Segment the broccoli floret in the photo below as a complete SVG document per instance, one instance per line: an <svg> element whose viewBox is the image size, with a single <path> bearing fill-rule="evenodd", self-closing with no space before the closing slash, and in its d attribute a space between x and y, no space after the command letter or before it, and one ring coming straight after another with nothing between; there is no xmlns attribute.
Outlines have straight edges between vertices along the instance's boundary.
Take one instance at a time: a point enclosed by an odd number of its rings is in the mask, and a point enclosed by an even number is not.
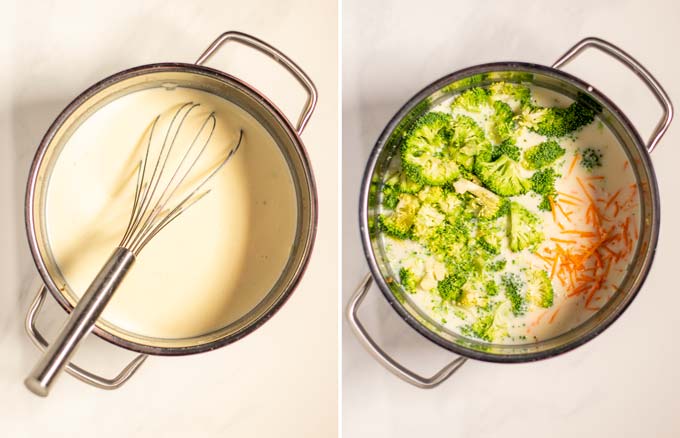
<svg viewBox="0 0 680 438"><path fill-rule="evenodd" d="M488 162L476 162L475 165L476 174L486 187L487 187L495 193L502 196L514 196L526 193L531 187L530 181L520 176L519 164L505 155L503 155L494 161Z"/></svg>
<svg viewBox="0 0 680 438"><path fill-rule="evenodd" d="M580 162L581 166L590 171L591 171L595 168L602 166L602 159L603 155L600 151L593 148L586 148L582 153L582 157Z"/></svg>
<svg viewBox="0 0 680 438"><path fill-rule="evenodd" d="M492 141L498 144L511 139L516 129L515 115L511 107L507 103L500 101L494 101L492 105L493 106L494 112L490 119L491 124L489 129Z"/></svg>
<svg viewBox="0 0 680 438"><path fill-rule="evenodd" d="M480 112L484 107L490 103L490 92L486 89L478 87L474 87L464 91L454 99L451 105L451 109L454 110L460 108L472 112Z"/></svg>
<svg viewBox="0 0 680 438"><path fill-rule="evenodd" d="M448 275L442 280L438 282L437 289L438 292L443 301L450 302L455 302L459 300L462 295L462 287L467 280L467 276L463 273L457 272L452 275Z"/></svg>
<svg viewBox="0 0 680 438"><path fill-rule="evenodd" d="M414 195L406 194L400 194L398 204L392 213L388 215L381 215L380 218L381 229L385 231L387 234L400 239L406 239L410 237L412 228L416 215L419 210L420 204L418 200Z"/></svg>
<svg viewBox="0 0 680 438"><path fill-rule="evenodd" d="M520 278L516 273L506 273L501 278L501 280L504 290L506 296L510 302L513 314L520 315L524 313L526 309L526 304L521 294L521 291L523 287L523 283Z"/></svg>
<svg viewBox="0 0 680 438"><path fill-rule="evenodd" d="M421 206L417 213L413 222L413 227L412 234L418 238L425 239L435 232L439 226L445 221L445 215L438 210L434 205L426 203L421 205Z"/></svg>
<svg viewBox="0 0 680 438"><path fill-rule="evenodd" d="M462 286L462 294L459 300L459 304L464 307L471 308L475 307L480 308L486 308L489 303L488 295L485 292L482 284L475 280L469 280Z"/></svg>
<svg viewBox="0 0 680 438"><path fill-rule="evenodd" d="M510 158L515 161L518 161L520 157L520 149L516 145L512 139L507 139L497 146L493 148L492 160L497 160L500 156L504 155Z"/></svg>
<svg viewBox="0 0 680 438"><path fill-rule="evenodd" d="M503 233L499 226L494 221L481 221L478 223L476 239L478 246L490 254L497 255L500 253Z"/></svg>
<svg viewBox="0 0 680 438"><path fill-rule="evenodd" d="M540 169L553 163L565 154L566 150L559 145L555 140L549 140L529 148L524 151L522 164L526 169L533 170Z"/></svg>
<svg viewBox="0 0 680 438"><path fill-rule="evenodd" d="M494 342L508 336L507 328L504 324L500 323L501 318L497 317L501 307L502 306L498 305L482 314L476 321L469 325L462 327L463 334L475 337L488 342Z"/></svg>
<svg viewBox="0 0 680 438"><path fill-rule="evenodd" d="M500 209L502 202L502 198L489 190L470 181L462 179L460 179L454 183L454 188L458 194L468 193L472 194L480 208L478 212L479 216L486 219L490 219L496 217Z"/></svg>
<svg viewBox="0 0 680 438"><path fill-rule="evenodd" d="M490 85L488 88L493 99L498 99L510 104L515 111L525 105L530 104L531 100L531 94L530 89L526 86L517 84L502 82L497 82Z"/></svg>
<svg viewBox="0 0 680 438"><path fill-rule="evenodd" d="M565 108L557 107L546 107L548 108L527 106L522 115L522 125L539 134L548 137L562 137L581 128L591 123L594 119L596 111L593 107L579 100L577 100L569 106Z"/></svg>
<svg viewBox="0 0 680 438"><path fill-rule="evenodd" d="M457 214L461 211L463 206L463 202L456 194L451 192L446 192L440 199L438 203L440 210L448 216L453 216Z"/></svg>
<svg viewBox="0 0 680 438"><path fill-rule="evenodd" d="M498 286L496 282L492 280L490 280L485 283L485 292L490 296L494 296L498 294Z"/></svg>
<svg viewBox="0 0 680 438"><path fill-rule="evenodd" d="M408 177L415 182L433 185L442 185L454 180L459 174L459 169L453 158L454 149L450 145L452 134L452 119L450 115L439 112L430 112L421 117L407 136L403 143L401 152L402 166Z"/></svg>
<svg viewBox="0 0 680 438"><path fill-rule="evenodd" d="M547 272L543 270L536 269L528 272L526 276L527 283L526 294L526 299L528 302L540 307L547 308L552 307L554 294L553 287Z"/></svg>
<svg viewBox="0 0 680 438"><path fill-rule="evenodd" d="M464 225L458 222L454 224L446 223L437 229L430 235L425 243L430 252L444 260L458 260L467 257L467 239L470 232Z"/></svg>
<svg viewBox="0 0 680 438"><path fill-rule="evenodd" d="M399 192L394 187L388 186L383 186L383 192L382 205L390 209L395 209L398 203L399 199Z"/></svg>
<svg viewBox="0 0 680 438"><path fill-rule="evenodd" d="M418 281L412 271L406 268L402 267L399 272L400 283L403 285L405 290L410 293L415 293Z"/></svg>
<svg viewBox="0 0 680 438"><path fill-rule="evenodd" d="M507 263L508 262L504 259L499 259L488 263L486 266L487 271L492 272L497 272L501 271L506 267Z"/></svg>
<svg viewBox="0 0 680 438"><path fill-rule="evenodd" d="M416 194L420 201L424 203L429 203L436 204L442 201L445 191L439 186L426 186Z"/></svg>
<svg viewBox="0 0 680 438"><path fill-rule="evenodd" d="M541 225L541 220L521 205L515 202L510 202L510 218L508 230L509 244L510 251L518 252L524 249L534 247L542 242L544 238Z"/></svg>
<svg viewBox="0 0 680 438"><path fill-rule="evenodd" d="M391 188L399 193L405 193L416 194L422 189L423 185L417 182L412 180L403 172L398 172L393 175L385 181L385 186Z"/></svg>
<svg viewBox="0 0 680 438"><path fill-rule="evenodd" d="M452 143L457 149L455 153L455 158L456 162L465 168L471 170L474 163L475 156L483 152L487 152L491 150L491 145L485 137L483 129L470 117L463 115L459 115L453 121L453 130Z"/></svg>
<svg viewBox="0 0 680 438"><path fill-rule="evenodd" d="M552 207L551 208L550 198L554 198L556 194L555 182L560 175L556 173L553 168L549 167L534 173L531 178L532 190L538 194L543 196L543 199L539 205L539 209L545 211L551 211Z"/></svg>

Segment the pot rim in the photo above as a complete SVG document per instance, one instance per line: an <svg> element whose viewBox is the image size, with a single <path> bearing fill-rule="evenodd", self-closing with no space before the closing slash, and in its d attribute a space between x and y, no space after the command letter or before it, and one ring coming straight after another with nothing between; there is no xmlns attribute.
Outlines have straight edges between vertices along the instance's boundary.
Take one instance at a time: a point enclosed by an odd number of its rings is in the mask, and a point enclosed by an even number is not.
<svg viewBox="0 0 680 438"><path fill-rule="evenodd" d="M113 344L139 353L156 355L171 356L187 355L209 351L225 346L242 338L256 330L271 318L288 300L299 284L308 266L316 237L318 225L318 200L316 184L308 153L300 136L289 120L275 104L261 92L246 82L219 70L202 65L176 62L165 62L141 65L120 71L97 82L83 91L64 108L52 123L40 142L30 167L25 197L24 218L30 252L44 284L61 307L70 314L74 308L60 292L50 275L41 255L35 230L33 201L37 182L37 175L46 152L54 136L71 114L91 97L100 91L122 80L151 73L179 71L207 75L223 82L232 83L243 89L272 113L294 143L308 182L307 186L310 196L310 225L306 233L306 243L301 261L295 268L297 272L287 288L276 302L261 316L251 324L233 334L210 342L183 347L161 347L130 341L115 335L95 325L93 331L95 335Z"/></svg>
<svg viewBox="0 0 680 438"><path fill-rule="evenodd" d="M637 295L648 275L655 256L660 224L660 206L657 180L648 151L638 132L625 114L607 97L592 86L579 78L561 70L538 64L523 62L506 61L480 64L461 69L441 77L423 88L407 101L390 120L381 133L372 150L365 168L359 199L359 224L363 250L368 263L371 274L386 300L402 319L426 339L458 355L477 360L496 363L519 363L536 361L556 356L572 350L588 342L604 331L622 315ZM378 159L387 141L396 127L413 108L434 92L451 83L482 73L490 73L499 71L516 71L546 74L573 85L603 103L623 126L632 138L640 153L641 164L648 173L652 203L650 207L654 219L651 224L650 243L644 255L646 260L640 271L638 286L629 291L625 301L595 328L577 339L547 350L537 352L514 354L496 354L474 349L446 340L433 331L427 328L405 309L390 289L377 264L376 257L371 244L370 229L368 225L368 203L371 181Z"/></svg>

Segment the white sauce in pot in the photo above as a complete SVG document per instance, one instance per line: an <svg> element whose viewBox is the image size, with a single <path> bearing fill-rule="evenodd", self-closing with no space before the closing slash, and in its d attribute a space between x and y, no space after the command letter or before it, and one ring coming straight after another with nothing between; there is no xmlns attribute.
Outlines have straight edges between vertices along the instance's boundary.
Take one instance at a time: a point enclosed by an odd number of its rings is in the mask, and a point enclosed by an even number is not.
<svg viewBox="0 0 680 438"><path fill-rule="evenodd" d="M239 128L244 129L244 139L238 152L209 184L211 192L164 229L145 247L103 314L106 322L138 335L167 339L199 336L221 328L245 315L268 293L281 274L288 259L294 239L297 219L296 195L289 168L273 138L252 116L228 101L203 91L181 88L170 90L156 88L131 93L104 106L83 123L68 141L57 161L50 179L46 205L47 234L52 252L69 286L80 297L123 236L132 207L135 179L135 166L140 158L137 146L142 134L156 116L181 103L192 101L216 112L217 127L212 141L231 145Z"/></svg>

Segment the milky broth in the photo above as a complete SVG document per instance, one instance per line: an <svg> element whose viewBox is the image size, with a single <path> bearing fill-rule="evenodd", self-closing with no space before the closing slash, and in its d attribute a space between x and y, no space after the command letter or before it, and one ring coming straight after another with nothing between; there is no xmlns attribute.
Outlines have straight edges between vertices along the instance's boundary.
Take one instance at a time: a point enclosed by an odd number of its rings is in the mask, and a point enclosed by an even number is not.
<svg viewBox="0 0 680 438"><path fill-rule="evenodd" d="M212 142L232 145L240 127L244 132L244 139L237 153L209 184L211 192L164 229L145 247L103 314L105 320L121 329L143 336L172 339L202 335L221 328L238 319L255 307L270 290L280 276L289 257L296 230L297 212L295 190L287 163L272 137L253 117L237 106L217 96L198 90L178 87L171 90L156 88L134 92L105 105L86 120L65 144L50 178L46 204L47 234L53 255L69 287L77 297L81 296L122 237L130 214L134 192L135 166L140 158L139 139L154 117L188 101L199 102L202 109L216 111L217 125Z"/></svg>
<svg viewBox="0 0 680 438"><path fill-rule="evenodd" d="M554 291L554 304L547 309L530 306L525 314L518 316L504 311L510 336L496 342L516 344L550 339L578 325L593 315L617 289L625 275L635 250L640 223L640 215L636 179L625 153L613 133L596 117L595 121L577 132L557 141L567 150L554 169L563 176L556 181L557 192L555 213L538 210L540 195L528 194L511 198L542 218L546 240L533 253L527 250L517 253L510 252L505 238L500 256L508 261L506 269L496 275L497 284L502 273L519 271L525 268L543 269L550 273ZM408 268L418 276L425 272L433 272L430 279L408 296L422 311L448 329L459 332L463 326L475 319L471 310L455 305L442 304L436 290L437 282L446 276L446 267L417 242L397 240L382 234L383 244L392 270L396 275L402 267ZM550 90L531 86L533 102L541 106L568 106L572 100ZM602 152L602 166L589 171L580 164L580 150L593 146ZM522 150L542 142L547 138L523 128L516 144ZM563 260L565 265L582 257L585 261L580 269L559 269ZM598 219L588 211L589 197L602 208ZM454 114L465 114L475 119L481 126L485 126L484 115L457 110ZM608 251L622 255L619 259L612 257L609 267L599 261L601 253L606 258ZM628 237L617 240L605 240L625 226ZM432 110L450 113L451 98L443 102ZM599 238L605 242L589 256L590 249ZM554 262L555 254L568 249L558 260ZM522 169L524 177L530 177L533 172ZM601 237L605 230L611 230L609 235Z"/></svg>

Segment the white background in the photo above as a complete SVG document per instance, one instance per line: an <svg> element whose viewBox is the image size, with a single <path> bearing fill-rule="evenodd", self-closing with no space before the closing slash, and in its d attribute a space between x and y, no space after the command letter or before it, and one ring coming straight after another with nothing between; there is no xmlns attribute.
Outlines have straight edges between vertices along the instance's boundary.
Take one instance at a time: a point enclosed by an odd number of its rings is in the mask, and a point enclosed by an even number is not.
<svg viewBox="0 0 680 438"><path fill-rule="evenodd" d="M183 1L4 1L0 3L0 264L0 437L212 437L335 436L337 432L337 292L337 95L337 6L334 1ZM242 30L265 40L286 53L308 73L319 89L319 105L302 137L311 156L319 191L320 221L314 254L302 283L284 307L260 329L239 342L213 352L180 358L151 357L123 388L110 392L92 388L68 376L62 376L48 399L40 399L23 388L22 381L39 356L23 331L23 317L37 289L37 274L28 251L23 224L23 195L28 169L38 143L54 118L76 95L95 82L118 71L141 64L168 61L193 62L218 35L227 30ZM208 64L238 76L263 91L295 120L305 100L300 86L270 59L230 45L215 55ZM132 356L100 340L90 340L76 355L79 362L111 377ZM53 335L66 315L51 302L40 325Z"/></svg>
<svg viewBox="0 0 680 438"><path fill-rule="evenodd" d="M343 322L343 436L352 438L386 436L394 438L420 436L445 437L680 437L680 345L677 334L680 299L677 283L680 210L678 203L680 148L680 123L677 119L652 155L661 194L661 234L653 270L636 300L616 323L593 341L563 356L532 364L504 365L468 361L449 381L429 392L412 387L389 374L367 354ZM466 66L494 61L523 61L549 65L582 37L597 35L618 45L645 65L665 87L675 104L680 106L680 63L676 52L680 36L680 10L676 1L450 1L433 2L344 0L343 9L343 306L368 270L358 237L357 198L365 161L383 127L406 100L435 79ZM566 68L605 93L621 107L646 139L661 114L657 102L636 76L598 51L589 51ZM429 375L454 357L430 343L403 322L374 287L360 312L363 323L385 349L416 371Z"/></svg>

